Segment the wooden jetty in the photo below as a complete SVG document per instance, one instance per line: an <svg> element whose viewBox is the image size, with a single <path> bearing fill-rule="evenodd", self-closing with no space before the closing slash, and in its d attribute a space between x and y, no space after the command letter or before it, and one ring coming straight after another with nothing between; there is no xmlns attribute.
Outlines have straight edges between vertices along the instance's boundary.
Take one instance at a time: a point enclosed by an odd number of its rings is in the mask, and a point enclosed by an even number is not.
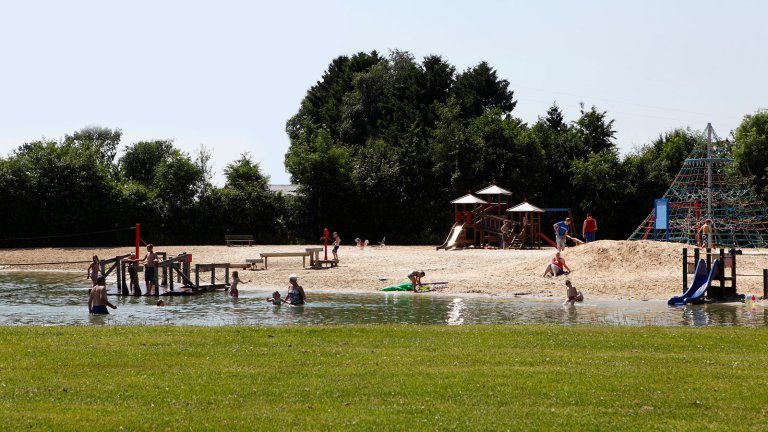
<svg viewBox="0 0 768 432"><path fill-rule="evenodd" d="M192 267L192 254L183 253L169 258L167 252L155 252L162 259L157 262L157 270L154 276L154 284L157 288L153 296L181 296L196 295L221 289L227 290L230 285L230 269L245 269L250 265L246 263L240 264L228 263L194 264L194 282L191 277ZM145 270L138 262L128 259L131 254L127 254L100 261L102 274L106 277L114 271L117 277L116 289L108 291L109 295L130 296L130 282L129 269L132 265L135 269L139 285L143 282L137 275ZM210 274L210 283L201 282L201 274ZM217 275L217 270L223 270L223 280ZM146 295L145 291L142 295Z"/></svg>

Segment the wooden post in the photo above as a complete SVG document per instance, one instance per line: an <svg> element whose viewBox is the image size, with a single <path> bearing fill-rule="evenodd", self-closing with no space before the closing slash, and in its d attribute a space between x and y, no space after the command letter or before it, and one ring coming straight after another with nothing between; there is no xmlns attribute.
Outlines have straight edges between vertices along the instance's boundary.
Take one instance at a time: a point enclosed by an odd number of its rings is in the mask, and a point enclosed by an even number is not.
<svg viewBox="0 0 768 432"><path fill-rule="evenodd" d="M173 272L175 263L171 262L168 269L169 274L168 281L168 286L170 291L174 291L174 283Z"/></svg>
<svg viewBox="0 0 768 432"><path fill-rule="evenodd" d="M682 285L683 293L685 293L686 292L688 283L687 284L688 268L688 250L687 248L683 248L682 255L682 274L683 272Z"/></svg>
<svg viewBox="0 0 768 432"><path fill-rule="evenodd" d="M199 280L200 266L201 265L197 264L195 266L195 284L198 289L200 285Z"/></svg>
<svg viewBox="0 0 768 432"><path fill-rule="evenodd" d="M737 293L737 280L736 257L736 251L733 247L730 251L732 260L731 273L732 281L731 279L732 286L734 293Z"/></svg>
<svg viewBox="0 0 768 432"><path fill-rule="evenodd" d="M723 294L724 296L725 294L725 281L724 268L725 270L724 263L725 265L724 258L725 258L724 249L720 249L719 263L719 267L718 271L719 273L720 287Z"/></svg>
<svg viewBox="0 0 768 432"><path fill-rule="evenodd" d="M154 278L155 296L159 296L159 285L158 281L159 277L159 273L157 265L157 261L155 264Z"/></svg>
<svg viewBox="0 0 768 432"><path fill-rule="evenodd" d="M768 269L763 269L763 299L768 299Z"/></svg>
<svg viewBox="0 0 768 432"><path fill-rule="evenodd" d="M699 265L698 264L700 257L700 251L698 247L694 248L694 257L695 265Z"/></svg>
<svg viewBox="0 0 768 432"><path fill-rule="evenodd" d="M225 269L225 284L228 285L230 284L230 270L229 263L227 263Z"/></svg>
<svg viewBox="0 0 768 432"><path fill-rule="evenodd" d="M123 286L123 294L126 295L130 295L129 289L130 285L130 281L129 280L127 284L126 282L126 264L125 262L121 260L120 265L120 272L122 280Z"/></svg>
<svg viewBox="0 0 768 432"><path fill-rule="evenodd" d="M706 254L707 270L710 271L711 271L712 265L712 257L711 250L708 246L706 249Z"/></svg>

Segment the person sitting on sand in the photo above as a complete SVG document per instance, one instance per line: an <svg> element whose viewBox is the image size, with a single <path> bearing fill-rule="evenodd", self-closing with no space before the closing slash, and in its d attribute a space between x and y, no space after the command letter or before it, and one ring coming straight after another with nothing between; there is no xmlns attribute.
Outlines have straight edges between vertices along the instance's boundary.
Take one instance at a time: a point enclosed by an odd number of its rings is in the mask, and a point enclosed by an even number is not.
<svg viewBox="0 0 768 432"><path fill-rule="evenodd" d="M564 305L568 305L568 304L572 305L576 302L583 302L583 294L575 288L572 284L570 280L566 280L565 283L567 290L566 294L567 298L563 304Z"/></svg>
<svg viewBox="0 0 768 432"><path fill-rule="evenodd" d="M283 302L283 301L279 292L277 291L276 291L272 293L272 297L268 298L267 299L268 302L275 306L280 306Z"/></svg>
<svg viewBox="0 0 768 432"><path fill-rule="evenodd" d="M232 274L232 281L230 285L229 291L229 295L234 298L238 298L239 294L238 285L242 283L243 284L251 282L249 281L242 281L239 277L238 271L234 271Z"/></svg>
<svg viewBox="0 0 768 432"><path fill-rule="evenodd" d="M565 275L570 274L570 270L565 261L561 256L560 252L557 252L551 263L547 267L543 276L547 277Z"/></svg>
<svg viewBox="0 0 768 432"><path fill-rule="evenodd" d="M92 286L96 286L100 271L100 262L98 257L99 256L95 255L92 257L93 261L89 266L87 272L87 277L91 279L92 283Z"/></svg>
<svg viewBox="0 0 768 432"><path fill-rule="evenodd" d="M425 272L423 271L413 271L407 275L412 284L412 291L417 292L421 289L422 285L421 278L425 276ZM419 289L417 291L417 284Z"/></svg>
<svg viewBox="0 0 768 432"><path fill-rule="evenodd" d="M294 274L289 276L290 287L285 300L283 300L283 303L288 303L293 306L303 305L306 301L306 298L304 290L297 282L298 276Z"/></svg>
<svg viewBox="0 0 768 432"><path fill-rule="evenodd" d="M107 307L108 306L113 309L117 307L108 301L106 290L106 284L104 276L99 276L89 295L88 304L88 309L90 314L109 314Z"/></svg>

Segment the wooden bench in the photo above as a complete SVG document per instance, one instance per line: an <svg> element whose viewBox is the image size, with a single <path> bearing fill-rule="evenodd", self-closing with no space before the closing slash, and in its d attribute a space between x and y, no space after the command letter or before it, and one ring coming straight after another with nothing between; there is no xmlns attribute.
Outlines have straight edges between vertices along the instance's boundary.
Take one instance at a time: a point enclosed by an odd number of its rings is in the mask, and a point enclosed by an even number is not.
<svg viewBox="0 0 768 432"><path fill-rule="evenodd" d="M246 243L250 246L252 246L254 239L253 235L225 235L225 239L227 246L231 246L234 243Z"/></svg>
<svg viewBox="0 0 768 432"><path fill-rule="evenodd" d="M330 265L328 266L332 268L338 266L338 261L334 260L319 260L318 259L317 264L321 269L323 265Z"/></svg>
<svg viewBox="0 0 768 432"><path fill-rule="evenodd" d="M275 252L271 253L261 253L260 255L263 260L264 264L265 271L268 267L268 258L283 257L302 257L303 266L306 267L306 258L311 257L311 253L305 252Z"/></svg>
<svg viewBox="0 0 768 432"><path fill-rule="evenodd" d="M310 267L317 269L321 268L319 254L325 249L322 247L311 247L304 250L309 254L310 260Z"/></svg>

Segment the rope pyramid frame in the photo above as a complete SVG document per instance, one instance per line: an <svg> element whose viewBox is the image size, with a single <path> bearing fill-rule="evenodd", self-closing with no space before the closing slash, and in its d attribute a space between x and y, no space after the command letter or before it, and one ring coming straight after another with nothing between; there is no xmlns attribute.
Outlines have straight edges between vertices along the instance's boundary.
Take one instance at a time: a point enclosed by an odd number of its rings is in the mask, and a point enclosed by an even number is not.
<svg viewBox="0 0 768 432"><path fill-rule="evenodd" d="M669 200L669 230L665 233L668 241L690 244L697 244L696 231L707 218L713 221L715 245L722 247L757 248L768 247L768 207L754 194L746 179L736 172L734 161L730 156L730 143L717 137L709 123L704 133L700 135L699 142L684 161L681 169L663 197ZM653 209L643 222L630 236L628 240L642 240L653 239L655 215Z"/></svg>

